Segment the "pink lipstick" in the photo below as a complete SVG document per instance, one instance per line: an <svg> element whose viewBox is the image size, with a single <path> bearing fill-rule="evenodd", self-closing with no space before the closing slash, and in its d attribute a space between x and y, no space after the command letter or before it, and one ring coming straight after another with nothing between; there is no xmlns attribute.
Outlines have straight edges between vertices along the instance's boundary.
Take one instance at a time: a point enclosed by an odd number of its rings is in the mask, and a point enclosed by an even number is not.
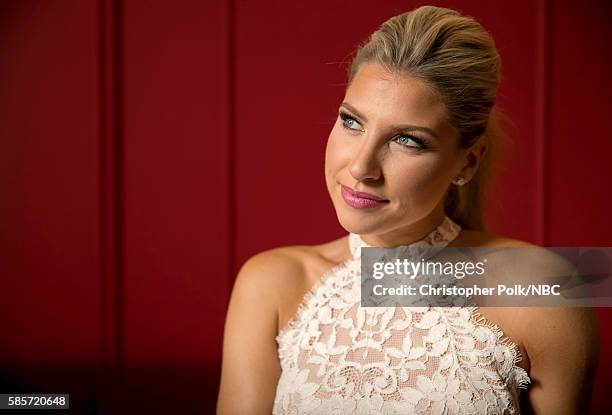
<svg viewBox="0 0 612 415"><path fill-rule="evenodd" d="M376 196L367 193L361 192L351 189L351 188L341 184L341 194L343 198L347 204L354 208L361 209L377 207L389 201Z"/></svg>

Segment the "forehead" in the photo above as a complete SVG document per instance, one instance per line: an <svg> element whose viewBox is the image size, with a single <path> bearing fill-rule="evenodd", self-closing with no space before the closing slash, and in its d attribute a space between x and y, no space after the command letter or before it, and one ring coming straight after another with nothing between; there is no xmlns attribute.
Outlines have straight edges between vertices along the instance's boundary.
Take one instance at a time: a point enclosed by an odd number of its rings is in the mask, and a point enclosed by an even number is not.
<svg viewBox="0 0 612 415"><path fill-rule="evenodd" d="M429 127L436 130L446 128L446 107L439 97L426 83L412 76L391 73L382 66L375 63L364 63L359 68L345 94L345 100L358 109L369 121L374 119L392 124L412 123Z"/></svg>

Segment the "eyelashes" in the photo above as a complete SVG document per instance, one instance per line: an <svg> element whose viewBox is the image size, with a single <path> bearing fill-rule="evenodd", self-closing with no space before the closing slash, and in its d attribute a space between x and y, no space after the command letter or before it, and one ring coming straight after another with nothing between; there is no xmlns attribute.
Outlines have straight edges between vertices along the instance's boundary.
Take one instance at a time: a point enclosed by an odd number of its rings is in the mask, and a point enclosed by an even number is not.
<svg viewBox="0 0 612 415"><path fill-rule="evenodd" d="M392 140L407 149L418 150L422 151L427 149L427 146L424 141L413 135L407 134L404 134L396 136L396 137ZM360 128L354 128L350 125L360 125L358 121L353 117L344 111L340 111L339 116L342 121L342 126L347 130L355 132L356 131L364 131ZM415 145L407 144L411 142L411 141L417 144Z"/></svg>
<svg viewBox="0 0 612 415"><path fill-rule="evenodd" d="M356 123L358 124L357 120L352 117L348 114L344 112L340 112L339 115L343 122L343 127L344 127L350 130L355 130L352 128L348 126L349 122Z"/></svg>

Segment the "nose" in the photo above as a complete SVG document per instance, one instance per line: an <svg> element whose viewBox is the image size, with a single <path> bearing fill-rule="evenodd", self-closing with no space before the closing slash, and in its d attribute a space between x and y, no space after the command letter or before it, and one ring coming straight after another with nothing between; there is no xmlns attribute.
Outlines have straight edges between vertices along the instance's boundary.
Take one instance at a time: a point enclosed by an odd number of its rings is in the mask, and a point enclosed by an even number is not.
<svg viewBox="0 0 612 415"><path fill-rule="evenodd" d="M382 174L378 151L374 142L366 138L358 148L349 165L349 172L357 181L375 181L381 178Z"/></svg>

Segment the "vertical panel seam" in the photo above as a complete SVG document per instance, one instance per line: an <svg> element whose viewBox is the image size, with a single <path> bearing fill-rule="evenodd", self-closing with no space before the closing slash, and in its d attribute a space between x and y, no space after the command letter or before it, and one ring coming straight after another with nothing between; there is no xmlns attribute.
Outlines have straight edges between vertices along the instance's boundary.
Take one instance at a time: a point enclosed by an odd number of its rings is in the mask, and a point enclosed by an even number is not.
<svg viewBox="0 0 612 415"><path fill-rule="evenodd" d="M235 106L236 102L235 89L236 76L235 61L236 57L235 36L235 0L228 0L228 7L227 25L228 35L228 76L227 80L228 92L227 120L228 138L228 193L228 271L228 296L231 290L233 284L236 261L236 240L237 236L236 227L236 165L235 161L236 157L235 152L236 146L234 145L235 135Z"/></svg>
<svg viewBox="0 0 612 415"><path fill-rule="evenodd" d="M123 80L122 73L123 57L122 4L121 0L114 0L114 18L115 22L114 29L114 63L113 68L115 83L115 100L114 104L115 128L114 135L115 143L116 175L115 173L116 201L114 208L116 213L116 254L117 258L115 274L116 282L115 286L116 304L115 320L116 324L116 338L115 347L117 358L117 369L121 371L123 366L124 326L124 298L123 281L125 260L124 249L125 224L124 219L124 168L123 125Z"/></svg>
<svg viewBox="0 0 612 415"><path fill-rule="evenodd" d="M114 246L115 233L114 200L114 133L113 105L114 101L112 71L108 69L113 66L112 39L113 28L112 11L112 4L107 0L100 0L99 5L99 117L100 139L100 210L101 268L102 296L101 300L102 318L102 369L105 375L112 370L115 361L114 348L114 276L116 260Z"/></svg>
<svg viewBox="0 0 612 415"><path fill-rule="evenodd" d="M109 96L107 74L108 55L107 46L108 21L106 0L100 0L98 4L98 96L99 160L99 214L100 250L100 309L101 313L100 356L98 374L97 406L101 408L104 414L104 403L107 399L108 374L114 358L112 354L112 350L109 346L112 336L109 316L112 309L113 300L110 294L109 287L114 261L110 242L113 238L112 218L108 209L110 192L108 192L109 176L112 172L108 146L109 126L108 102Z"/></svg>
<svg viewBox="0 0 612 415"><path fill-rule="evenodd" d="M119 41L118 0L100 0L98 4L98 48L98 87L99 123L100 221L101 323L101 352L100 383L103 401L99 403L103 408L107 405L111 386L120 367L122 340L122 308L123 242L122 201L121 187L122 173L121 167L120 104L121 94L119 81L120 63L118 45ZM111 410L107 408L103 412Z"/></svg>
<svg viewBox="0 0 612 415"><path fill-rule="evenodd" d="M549 188L549 161L548 154L550 150L548 137L549 107L549 98L548 94L549 88L549 55L548 0L538 0L536 14L536 31L537 35L536 50L536 82L535 95L536 155L535 159L536 177L535 189L536 209L536 238L538 243L542 245L549 245L549 199L550 195Z"/></svg>

